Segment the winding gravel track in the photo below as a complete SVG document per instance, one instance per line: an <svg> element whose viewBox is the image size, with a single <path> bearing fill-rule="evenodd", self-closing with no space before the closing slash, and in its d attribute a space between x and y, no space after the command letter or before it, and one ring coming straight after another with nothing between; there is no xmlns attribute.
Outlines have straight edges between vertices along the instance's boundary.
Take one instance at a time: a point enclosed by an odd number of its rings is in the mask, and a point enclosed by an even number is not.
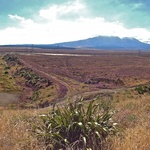
<svg viewBox="0 0 150 150"><path fill-rule="evenodd" d="M59 104L62 104L66 102L64 100L67 98L71 99L73 101L78 99L87 95L94 94L111 94L117 92L136 88L136 87L145 85L150 84L150 82L146 83L147 84L142 84L134 86L124 87L112 89L102 89L95 91L81 92L83 93L79 92L74 92L77 94L72 94L72 90L73 91L75 90L68 84L64 81L61 80L55 76L47 73L43 71L39 70L35 68L31 65L29 64L25 61L20 58L19 57L20 62L26 66L26 67L30 68L37 73L41 74L42 75L51 80L52 80L61 86L64 86L65 87L67 92L66 92L65 96L60 98L55 101L56 103L59 102Z"/></svg>

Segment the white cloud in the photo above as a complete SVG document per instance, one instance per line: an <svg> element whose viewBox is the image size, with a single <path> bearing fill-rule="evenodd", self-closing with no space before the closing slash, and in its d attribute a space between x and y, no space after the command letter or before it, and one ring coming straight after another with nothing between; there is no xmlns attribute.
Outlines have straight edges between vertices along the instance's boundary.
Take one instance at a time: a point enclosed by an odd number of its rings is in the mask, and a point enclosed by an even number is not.
<svg viewBox="0 0 150 150"><path fill-rule="evenodd" d="M8 17L13 20L17 20L24 21L26 19L17 15L13 15L9 14Z"/></svg>
<svg viewBox="0 0 150 150"><path fill-rule="evenodd" d="M124 37L135 37L143 41L148 41L148 40L150 36L150 31L142 28L126 29L121 23L117 22L109 22L104 19L105 18L97 17L94 18L90 16L85 4L78 0L76 1L67 3L63 5L55 5L51 6L47 9L42 9L44 10L39 11L39 18L48 20L45 22L37 23L36 20L27 19L23 17L16 15L9 15L9 18L14 21L18 22L18 27L9 27L4 30L0 30L0 44L14 44L33 43L33 44L37 43L41 44L48 43L53 43L83 39L90 37L101 35L115 36ZM62 15L63 16L67 16L68 15L77 15L76 19L63 19Z"/></svg>
<svg viewBox="0 0 150 150"><path fill-rule="evenodd" d="M150 39L149 41L150 34L150 30L149 30L142 28L134 28L132 29L131 29L127 32L129 32L129 36L132 37L134 37L138 39L143 42L146 42L150 44Z"/></svg>
<svg viewBox="0 0 150 150"><path fill-rule="evenodd" d="M13 15L9 14L8 16L11 20L18 21L19 21L19 26L26 27L29 25L30 26L35 23L34 22L34 21L30 19L27 19L23 17L17 15Z"/></svg>
<svg viewBox="0 0 150 150"><path fill-rule="evenodd" d="M63 17L72 16L76 16L74 15L78 16L84 14L87 9L86 10L86 5L80 1L78 0L77 0L73 2L69 2L62 5L53 5L46 9L42 9L39 13L40 14L39 16L49 20L53 20Z"/></svg>

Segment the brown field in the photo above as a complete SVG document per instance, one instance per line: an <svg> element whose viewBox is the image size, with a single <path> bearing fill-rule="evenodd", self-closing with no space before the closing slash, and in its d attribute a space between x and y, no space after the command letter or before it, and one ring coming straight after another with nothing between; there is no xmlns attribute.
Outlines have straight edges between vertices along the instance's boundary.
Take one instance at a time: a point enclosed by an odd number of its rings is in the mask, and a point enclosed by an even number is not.
<svg viewBox="0 0 150 150"><path fill-rule="evenodd" d="M104 100L111 100L112 104L116 111L114 118L121 127L121 131L115 136L108 138L105 142L103 150L149 150L150 144L150 105L149 101L150 97L149 91L150 81L150 53L146 52L140 52L136 51L132 52L126 51L122 52L116 51L101 51L87 50L89 51L81 50L45 50L43 51L39 49L31 49L27 51L24 49L15 49L19 63L19 64L11 65L15 62L6 62L0 58L0 103L0 150L5 150L9 149L16 150L25 149L34 150L41 150L45 147L44 143L39 143L36 137L31 131L33 122L38 124L37 116L42 113L47 113L50 108L44 106L48 106L53 102L57 102L66 103L65 99L68 97L73 100L83 97L86 101L97 97L97 102ZM135 89L140 86L149 86L144 93L138 93ZM0 50L3 54L7 51L12 52L13 48L4 49L0 48ZM9 100L12 103L16 95L20 100L12 104L8 105ZM53 54L68 54L66 55L46 55L50 53ZM31 74L35 78L28 78ZM10 64L11 68L7 70L6 69ZM24 71L28 76L23 75ZM4 86L8 84L12 86ZM31 109L33 108L40 108L38 109ZM43 52L45 54L39 54ZM7 99L5 104L5 98Z"/></svg>
<svg viewBox="0 0 150 150"><path fill-rule="evenodd" d="M21 55L19 56L24 62L29 64L30 66L34 68L55 76L68 83L68 80L72 80L76 83L77 82L84 84L92 89L96 90L100 89L115 88L135 86L135 85L148 83L150 79L150 61L149 57L139 56L138 52L134 54L129 52L120 53L110 52L105 53L103 52L96 55L95 56L96 53L84 55L83 53L78 56L56 56L52 56L39 54L29 55ZM65 78L69 79L65 80Z"/></svg>
<svg viewBox="0 0 150 150"><path fill-rule="evenodd" d="M10 48L2 49L1 47L0 52L10 52L17 53L18 62L20 62L21 66L13 66L10 72L14 74L14 72L23 67L28 68L23 70L30 73L29 69L52 82L53 85L45 90L45 92L30 84L31 81L26 81L29 79L23 79L18 76L16 78L21 87L24 87L23 91L24 95L20 96L20 100L24 102L30 102L29 97L33 98L34 92L37 91L40 93L46 93L42 96L35 96L39 99L37 105L41 104L40 108L41 107L48 106L50 102L55 102L64 100L68 97L74 99L78 97L90 97L99 93L110 93L114 92L118 90L125 89L134 88L140 85L144 85L149 83L150 79L150 64L149 53L147 52L131 51L133 52L125 51L111 51L81 50L50 50L32 49L28 49L24 48L20 49ZM45 94L52 95L44 97ZM26 93L29 95L25 98Z"/></svg>

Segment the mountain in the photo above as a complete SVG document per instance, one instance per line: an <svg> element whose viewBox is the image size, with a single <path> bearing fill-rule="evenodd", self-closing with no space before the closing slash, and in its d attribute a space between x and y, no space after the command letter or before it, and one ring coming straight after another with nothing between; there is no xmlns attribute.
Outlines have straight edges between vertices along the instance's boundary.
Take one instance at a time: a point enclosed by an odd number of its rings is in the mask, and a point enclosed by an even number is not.
<svg viewBox="0 0 150 150"><path fill-rule="evenodd" d="M58 43L52 45L55 46L60 47L64 47L81 48L87 48L104 49L114 49L135 50L150 50L150 45L145 43L143 43L138 40L134 38L121 38L113 36L98 36L96 37L90 38L82 40L74 41L70 42Z"/></svg>
<svg viewBox="0 0 150 150"><path fill-rule="evenodd" d="M121 38L114 36L98 36L96 37L90 38L82 40L74 41L70 42L66 42L53 44L30 44L12 45L4 45L0 46L1 47L27 47L34 48L51 49L73 49L71 50L78 48L89 48L93 49L114 50L150 50L150 44L143 43L140 41L134 38L130 38L124 37L126 38Z"/></svg>

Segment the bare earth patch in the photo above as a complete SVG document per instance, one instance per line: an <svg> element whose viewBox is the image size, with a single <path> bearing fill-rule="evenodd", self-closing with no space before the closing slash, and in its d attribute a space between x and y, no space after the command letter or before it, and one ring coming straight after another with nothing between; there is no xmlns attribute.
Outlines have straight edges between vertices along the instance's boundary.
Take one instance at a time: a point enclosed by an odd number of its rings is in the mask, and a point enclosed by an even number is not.
<svg viewBox="0 0 150 150"><path fill-rule="evenodd" d="M0 105L3 106L1 105L6 105L11 103L15 103L19 101L19 95L17 94L12 94L4 93L0 93Z"/></svg>

